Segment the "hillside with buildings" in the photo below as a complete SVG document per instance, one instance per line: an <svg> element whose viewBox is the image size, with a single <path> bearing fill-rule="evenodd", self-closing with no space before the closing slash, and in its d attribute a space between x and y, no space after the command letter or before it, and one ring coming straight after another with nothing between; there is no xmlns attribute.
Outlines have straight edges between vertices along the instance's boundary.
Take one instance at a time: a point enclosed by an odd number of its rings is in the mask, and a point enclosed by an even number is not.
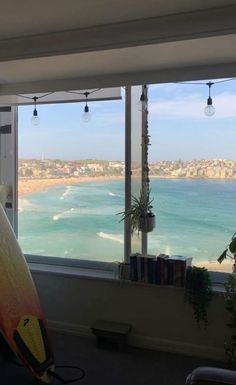
<svg viewBox="0 0 236 385"><path fill-rule="evenodd" d="M120 176L124 175L124 170L125 166L124 161L94 160L95 159L77 160L71 160L49 159L40 160L34 159L20 159L19 162L18 172L19 178L41 179L60 178L85 177ZM236 161L232 160L216 159L210 160L193 160L185 161L181 160L173 161L163 161L152 162L149 164L150 176L164 178L206 178L210 179L214 178L219 179L229 179L236 178ZM140 166L136 165L133 165L133 170L134 174L140 172Z"/></svg>

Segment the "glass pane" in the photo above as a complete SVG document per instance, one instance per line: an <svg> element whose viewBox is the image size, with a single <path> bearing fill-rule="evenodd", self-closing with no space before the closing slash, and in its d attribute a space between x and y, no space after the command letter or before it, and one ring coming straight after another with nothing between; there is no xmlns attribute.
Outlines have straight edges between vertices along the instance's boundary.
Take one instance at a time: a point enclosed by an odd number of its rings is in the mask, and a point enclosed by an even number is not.
<svg viewBox="0 0 236 385"><path fill-rule="evenodd" d="M32 106L19 107L19 222L19 241L24 253L38 255L112 262L123 260L123 222L119 222L118 212L124 210L124 101L93 102L89 105L92 116L91 122L87 123L82 122L83 104L70 103L38 106L38 113L40 117L40 126L31 126Z"/></svg>
<svg viewBox="0 0 236 385"><path fill-rule="evenodd" d="M236 132L236 115L235 110L236 88L236 80L217 84L212 87L212 96L216 111L214 116L210 117L204 115L204 109L208 95L208 90L205 85L167 84L149 86L149 130L151 137L150 158L151 188L151 194L154 199L153 205L157 220L156 230L149 234L149 252L155 254L164 253L170 255L181 255L193 257L193 265L205 266L210 270L227 271L231 272L232 262L228 260L218 264L217 259L230 241L231 237L236 230L235 213L236 191L236 159L235 154Z"/></svg>

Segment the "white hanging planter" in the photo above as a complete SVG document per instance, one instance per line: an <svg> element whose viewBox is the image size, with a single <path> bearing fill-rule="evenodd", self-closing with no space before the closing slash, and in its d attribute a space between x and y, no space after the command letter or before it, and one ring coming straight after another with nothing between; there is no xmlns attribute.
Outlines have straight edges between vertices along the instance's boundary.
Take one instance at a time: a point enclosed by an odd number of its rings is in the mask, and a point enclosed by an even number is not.
<svg viewBox="0 0 236 385"><path fill-rule="evenodd" d="M139 221L139 230L146 233L151 232L154 230L156 223L156 219L154 214L150 213L145 216L140 216Z"/></svg>

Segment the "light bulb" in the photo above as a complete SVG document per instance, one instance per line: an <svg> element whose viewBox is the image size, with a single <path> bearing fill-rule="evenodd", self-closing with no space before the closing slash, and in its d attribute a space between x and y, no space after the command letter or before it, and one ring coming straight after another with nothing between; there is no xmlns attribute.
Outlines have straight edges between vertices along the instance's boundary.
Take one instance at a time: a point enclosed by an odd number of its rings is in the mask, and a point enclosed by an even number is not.
<svg viewBox="0 0 236 385"><path fill-rule="evenodd" d="M211 96L211 86L215 83L209 82L205 84L209 87L209 96L207 100L207 104L204 110L205 115L209 117L213 116L215 113L215 107L213 106L213 102Z"/></svg>
<svg viewBox="0 0 236 385"><path fill-rule="evenodd" d="M141 111L145 110L146 106L145 97L144 93L142 93L140 99L137 104L137 107L138 111L143 112Z"/></svg>
<svg viewBox="0 0 236 385"><path fill-rule="evenodd" d="M33 115L31 119L31 123L36 126L40 124L40 119L38 115L38 113L36 109L36 107L33 112Z"/></svg>
<svg viewBox="0 0 236 385"><path fill-rule="evenodd" d="M91 119L91 113L89 111L89 107L86 105L84 109L84 114L83 112L82 118L85 123L89 122Z"/></svg>
<svg viewBox="0 0 236 385"><path fill-rule="evenodd" d="M205 115L209 117L213 116L215 113L215 107L212 105L208 105L208 103L204 110Z"/></svg>

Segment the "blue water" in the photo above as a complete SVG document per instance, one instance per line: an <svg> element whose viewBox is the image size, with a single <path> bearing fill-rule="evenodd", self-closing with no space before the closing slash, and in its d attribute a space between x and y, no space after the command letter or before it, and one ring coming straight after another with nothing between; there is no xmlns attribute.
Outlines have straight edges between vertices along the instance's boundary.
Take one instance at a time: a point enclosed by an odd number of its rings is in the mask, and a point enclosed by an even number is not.
<svg viewBox="0 0 236 385"><path fill-rule="evenodd" d="M19 225L19 240L24 252L30 254L104 261L121 261L123 257L123 222L119 222L120 217L116 214L124 209L124 183L120 181L111 181L113 182L79 184L79 185L55 187L38 193L31 194L20 200ZM162 253L192 256L195 262L208 261L215 261L236 229L235 209L236 197L236 181L198 180L175 180L151 179L151 194L154 199L153 206L156 217L156 229L148 235L149 253L156 254Z"/></svg>

